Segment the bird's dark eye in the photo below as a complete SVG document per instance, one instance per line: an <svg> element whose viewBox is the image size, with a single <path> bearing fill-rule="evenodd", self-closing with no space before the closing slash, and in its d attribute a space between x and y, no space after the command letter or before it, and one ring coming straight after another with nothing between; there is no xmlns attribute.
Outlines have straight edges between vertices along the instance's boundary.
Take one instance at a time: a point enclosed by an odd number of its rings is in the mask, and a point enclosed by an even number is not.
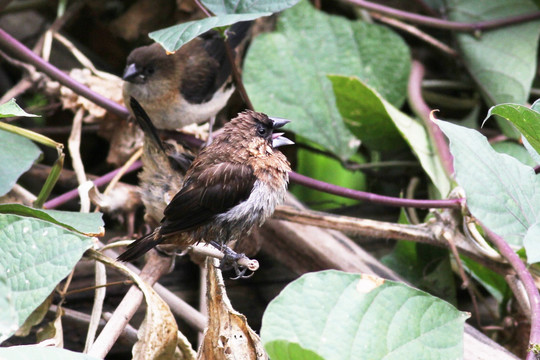
<svg viewBox="0 0 540 360"><path fill-rule="evenodd" d="M145 75L150 75L154 74L155 70L154 66L148 66L146 67L145 67L143 72L144 72Z"/></svg>
<svg viewBox="0 0 540 360"><path fill-rule="evenodd" d="M263 137L267 135L268 133L268 129L263 126L258 126L257 128L257 132L259 136Z"/></svg>

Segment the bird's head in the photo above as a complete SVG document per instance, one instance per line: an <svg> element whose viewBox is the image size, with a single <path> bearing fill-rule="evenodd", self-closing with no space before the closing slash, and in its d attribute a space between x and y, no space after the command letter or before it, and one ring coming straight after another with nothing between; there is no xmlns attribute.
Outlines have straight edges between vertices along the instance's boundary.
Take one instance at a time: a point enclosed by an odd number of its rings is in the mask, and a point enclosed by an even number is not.
<svg viewBox="0 0 540 360"><path fill-rule="evenodd" d="M224 131L232 131L237 132L245 138L251 139L252 142L257 143L265 143L271 147L274 148L281 146L294 144L294 142L283 136L283 133L274 132L291 121L290 120L274 117L270 117L262 113L249 110L239 113L239 116L227 124Z"/></svg>
<svg viewBox="0 0 540 360"><path fill-rule="evenodd" d="M132 51L128 56L125 70L122 77L124 81L136 84L144 84L153 79L167 79L168 75L167 72L171 72L174 71L174 57L167 54L165 50L157 43L154 44L137 48Z"/></svg>

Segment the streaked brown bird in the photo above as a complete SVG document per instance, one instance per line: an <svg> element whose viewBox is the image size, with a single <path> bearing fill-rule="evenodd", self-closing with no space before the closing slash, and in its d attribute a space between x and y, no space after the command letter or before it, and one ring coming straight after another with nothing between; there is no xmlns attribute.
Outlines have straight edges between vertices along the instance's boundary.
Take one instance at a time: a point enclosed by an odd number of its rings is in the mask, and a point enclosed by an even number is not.
<svg viewBox="0 0 540 360"><path fill-rule="evenodd" d="M159 244L173 244L181 249L201 241L209 243L225 251L228 242L247 236L255 225L262 225L267 218L272 215L276 206L282 202L287 188L290 165L285 156L275 148L294 143L275 131L290 121L269 116L249 110L241 113L223 127L223 131L206 147L197 156L187 171L182 187L165 209L161 225L151 233L135 241L118 259L124 261L133 260ZM236 268L238 276L244 274Z"/></svg>
<svg viewBox="0 0 540 360"><path fill-rule="evenodd" d="M210 30L189 42L173 54L168 54L158 43L134 49L129 55L123 77L124 81L123 92L125 104L129 109L131 97L135 97L148 114L156 128L174 130L193 123L198 124L213 118L226 104L234 90L231 73L231 64L227 55L224 38L215 30ZM240 22L231 26L227 33L229 45L234 50L246 37L252 22Z"/></svg>

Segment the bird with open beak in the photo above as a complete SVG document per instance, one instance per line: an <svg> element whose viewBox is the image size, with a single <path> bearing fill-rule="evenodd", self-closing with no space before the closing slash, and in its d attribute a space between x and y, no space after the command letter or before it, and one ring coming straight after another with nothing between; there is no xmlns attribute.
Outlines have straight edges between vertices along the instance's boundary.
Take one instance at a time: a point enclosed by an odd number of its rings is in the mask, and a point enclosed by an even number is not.
<svg viewBox="0 0 540 360"><path fill-rule="evenodd" d="M151 233L135 241L118 259L124 261L135 259L159 244L175 244L180 250L203 240L225 251L228 242L247 236L255 225L262 225L267 218L273 214L275 207L283 201L289 180L290 164L277 147L294 143L275 131L289 122L289 120L269 117L265 114L247 110L241 113L223 127L223 131L215 137L214 141L199 153L187 171L182 187L165 209L161 224ZM237 269L237 275L241 276L244 270Z"/></svg>
<svg viewBox="0 0 540 360"><path fill-rule="evenodd" d="M210 30L187 43L174 53L169 53L158 43L134 49L129 55L123 77L124 82L123 89L124 102L130 110L130 97L136 98L148 114L156 128L174 130L193 123L199 124L213 118L226 104L234 90L231 73L232 69L226 50L225 40L216 30ZM226 32L229 45L233 50L238 47L247 36L251 22L240 22L231 26Z"/></svg>

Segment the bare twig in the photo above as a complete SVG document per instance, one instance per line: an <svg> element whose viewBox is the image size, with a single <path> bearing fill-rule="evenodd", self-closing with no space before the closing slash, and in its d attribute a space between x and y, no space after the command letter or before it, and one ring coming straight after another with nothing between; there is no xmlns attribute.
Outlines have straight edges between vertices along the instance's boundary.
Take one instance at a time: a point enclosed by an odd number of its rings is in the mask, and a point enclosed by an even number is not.
<svg viewBox="0 0 540 360"><path fill-rule="evenodd" d="M106 289L105 285L107 281L105 265L97 261L95 263L95 282L96 286L91 316L84 348L83 352L87 354L92 345L93 345L100 321L102 315L103 307L104 302L106 293Z"/></svg>
<svg viewBox="0 0 540 360"><path fill-rule="evenodd" d="M523 284L515 274L510 274L505 276L505 279L516 299L519 307L524 315L528 318L531 318L531 310L530 303L528 298L527 293Z"/></svg>
<svg viewBox="0 0 540 360"><path fill-rule="evenodd" d="M376 19L387 24L395 27L407 32L408 33L435 47L437 49L453 57L457 57L458 53L453 49L430 35L420 30L416 27L402 22L394 18L388 17L374 12L370 15Z"/></svg>
<svg viewBox="0 0 540 360"><path fill-rule="evenodd" d="M108 353L124 329L139 307L143 299L143 294L137 286L132 286L122 300L88 352L89 355L102 358ZM149 260L145 265L140 274L141 280L151 285L155 283L161 276L169 271L172 258L164 258L156 254L149 256Z"/></svg>
<svg viewBox="0 0 540 360"><path fill-rule="evenodd" d="M446 172L447 176L451 177L454 173L453 164L453 159L443 134L439 127L433 122L430 116L431 110L423 100L421 92L421 86L425 71L423 66L420 62L413 60L408 85L408 91L409 103L414 112L422 119L427 129L437 154Z"/></svg>
<svg viewBox="0 0 540 360"><path fill-rule="evenodd" d="M457 224L452 215L446 212L437 215L437 219L427 223L416 225L406 225L337 215L304 209L300 210L290 206L281 206L276 209L273 218L285 220L302 224L337 230L345 233L375 238L413 241L446 248L450 245L444 234L452 232L452 242L458 248L459 252L468 256L500 274L507 274L508 267L503 263L494 259L487 259L481 251L464 236L454 230Z"/></svg>
<svg viewBox="0 0 540 360"><path fill-rule="evenodd" d="M491 30L503 27L532 21L540 18L540 12L536 12L509 17L506 18L469 23L450 21L417 14L400 10L368 1L362 0L346 0L367 10L368 10L414 23L435 28L467 32L484 31Z"/></svg>
<svg viewBox="0 0 540 360"><path fill-rule="evenodd" d="M503 257L505 257L516 272L517 275L522 282L527 294L531 310L531 315L530 319L531 323L531 329L529 339L529 344L530 348L527 356L527 360L533 360L538 359L531 347L538 347L540 344L540 295L533 278L527 269L524 263L504 239L486 227L482 226L489 238L499 250Z"/></svg>
<svg viewBox="0 0 540 360"><path fill-rule="evenodd" d="M71 89L78 94L92 101L118 116L124 118L128 118L129 114L128 110L124 107L109 99L91 90L86 86L76 81L69 76L35 54L29 49L23 45L2 29L0 29L0 47L14 55L21 60L35 66L37 70L41 71L57 81Z"/></svg>
<svg viewBox="0 0 540 360"><path fill-rule="evenodd" d="M74 189L53 199L50 200L44 204L44 208L48 209L52 209L57 207L77 197L78 193L78 189ZM117 169L98 178L93 182L96 187L101 186L110 182L121 169ZM132 172L139 169L142 165L141 161L137 161L125 172L127 173Z"/></svg>
<svg viewBox="0 0 540 360"><path fill-rule="evenodd" d="M218 259L224 259L224 253L212 246L204 244L197 244L189 247L187 250L199 255L211 257ZM248 269L253 272L259 269L259 265L258 261L254 259L250 259L246 257L244 257L237 260L237 264Z"/></svg>
<svg viewBox="0 0 540 360"><path fill-rule="evenodd" d="M233 77L236 87L240 94L248 109L253 110L255 109L250 99L244 86L240 72L235 61L234 52L229 43L227 38L225 42L227 56L231 64L231 68Z"/></svg>
<svg viewBox="0 0 540 360"><path fill-rule="evenodd" d="M405 199L379 195L351 189L331 184L321 181L293 172L290 172L290 178L291 182L309 187L310 188L332 194L354 199L391 206L403 207L430 208L461 208L462 199L432 200L425 200Z"/></svg>

